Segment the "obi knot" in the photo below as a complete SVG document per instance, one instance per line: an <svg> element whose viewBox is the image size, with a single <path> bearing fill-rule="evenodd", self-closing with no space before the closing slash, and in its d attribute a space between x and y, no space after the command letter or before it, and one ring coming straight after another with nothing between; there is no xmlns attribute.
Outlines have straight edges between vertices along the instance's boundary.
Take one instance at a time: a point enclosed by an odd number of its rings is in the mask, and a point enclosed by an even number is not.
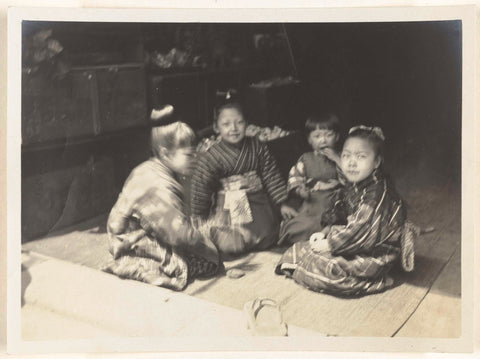
<svg viewBox="0 0 480 359"><path fill-rule="evenodd" d="M262 183L255 171L251 171L241 175L236 175L221 179L223 187L222 192L225 194L224 209L230 211L231 224L244 224L253 222L253 218L249 202L247 193L251 192L255 192L263 188Z"/></svg>

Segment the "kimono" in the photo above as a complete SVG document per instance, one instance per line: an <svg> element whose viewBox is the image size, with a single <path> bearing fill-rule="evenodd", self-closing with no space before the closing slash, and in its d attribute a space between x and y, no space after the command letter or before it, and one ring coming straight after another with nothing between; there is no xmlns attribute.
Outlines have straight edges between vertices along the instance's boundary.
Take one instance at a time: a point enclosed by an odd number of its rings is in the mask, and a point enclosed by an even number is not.
<svg viewBox="0 0 480 359"><path fill-rule="evenodd" d="M318 252L313 251L309 241L297 242L284 253L275 270L277 274L285 274L292 277L296 282L314 291L323 292L341 296L354 296L380 292L393 285L393 279L388 276L389 269L400 259L404 269L408 271L413 270L413 257L414 253L413 240L418 233L417 228L406 221L406 211L404 203L382 170L378 170L358 184L346 183L346 187L339 190L338 199L332 207L324 214L322 224L332 227L326 238L329 248Z"/></svg>
<svg viewBox="0 0 480 359"><path fill-rule="evenodd" d="M114 259L103 269L124 278L134 279L176 290L183 290L189 281L197 277L215 274L219 265L219 257L216 248L209 238L193 227L184 214L181 185L177 181L173 172L157 158L152 158L134 169L126 181L122 191L109 216L107 224L111 253Z"/></svg>
<svg viewBox="0 0 480 359"><path fill-rule="evenodd" d="M279 226L278 215L272 207L272 203L278 205L285 201L287 196L285 183L267 146L255 137L246 137L239 146L233 146L220 140L211 145L205 152L199 154L191 179L191 209L192 217L197 218L210 226L213 240L223 258L237 255L253 250L262 250L271 246L277 239Z"/></svg>
<svg viewBox="0 0 480 359"><path fill-rule="evenodd" d="M311 234L318 232L322 229L321 220L323 214L331 205L335 192L334 188L326 190L314 190L315 185L318 181L327 182L332 179L337 180L337 173L336 164L325 156L319 153L313 152L309 152L302 155L289 172L288 187L288 192L295 191L299 186L304 186L310 190L310 198L303 201L297 216L283 222L280 228L280 235L279 244L287 243L292 244L309 238Z"/></svg>

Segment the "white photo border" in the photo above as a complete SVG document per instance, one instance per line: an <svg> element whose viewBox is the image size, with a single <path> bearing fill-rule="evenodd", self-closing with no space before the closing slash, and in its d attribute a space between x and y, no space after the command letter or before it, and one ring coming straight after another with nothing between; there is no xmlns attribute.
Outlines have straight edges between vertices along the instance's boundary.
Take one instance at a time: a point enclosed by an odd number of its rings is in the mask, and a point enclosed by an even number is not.
<svg viewBox="0 0 480 359"><path fill-rule="evenodd" d="M330 8L252 9L166 9L100 9L68 8L10 8L8 15L8 101L7 152L7 267L7 334L8 352L15 353L107 352L196 351L264 350L269 351L345 351L432 352L467 352L473 350L473 283L476 272L473 267L476 248L474 226L478 211L475 200L478 196L476 170L477 163L475 135L480 127L474 119L476 102L475 79L476 22L474 6L447 6L441 7ZM462 52L462 337L457 339L395 338L360 338L330 337L316 343L310 338L222 338L221 343L212 343L203 338L120 338L114 339L31 342L21 341L20 299L21 207L21 115L21 20L42 21L156 22L345 22L391 22L445 20L461 20L463 41Z"/></svg>

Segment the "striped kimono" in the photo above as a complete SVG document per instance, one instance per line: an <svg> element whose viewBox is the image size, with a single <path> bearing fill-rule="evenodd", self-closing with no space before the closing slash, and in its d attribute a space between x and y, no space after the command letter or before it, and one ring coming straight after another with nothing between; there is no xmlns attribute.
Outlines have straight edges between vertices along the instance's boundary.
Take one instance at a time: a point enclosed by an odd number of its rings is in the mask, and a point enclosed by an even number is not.
<svg viewBox="0 0 480 359"><path fill-rule="evenodd" d="M406 210L403 202L388 179L383 175L381 169L358 184L347 183L345 187L339 190L338 199L332 208L324 214L322 221L324 226L332 226L326 238L329 248L319 252L314 252L307 237L303 242L296 243L285 252L276 268L276 273L289 275L298 283L312 290L343 296L362 295L382 291L391 286L393 281L387 274L394 263L401 257L405 270L413 270L413 229L406 221Z"/></svg>
<svg viewBox="0 0 480 359"><path fill-rule="evenodd" d="M126 181L122 191L108 218L107 228L110 242L110 249L113 259L103 270L125 278L134 279L160 286L181 290L195 277L215 274L219 265L218 253L213 243L192 226L184 213L182 196L183 188L176 180L172 171L156 158L152 158L134 169Z"/></svg>
<svg viewBox="0 0 480 359"><path fill-rule="evenodd" d="M272 202L278 205L285 201L287 196L286 184L277 168L276 163L265 144L261 142L255 137L246 137L238 148L219 140L204 152L199 154L196 166L193 171L191 182L191 209L192 217L196 217L203 221L207 221L212 228L212 239L224 258L254 250L266 249L274 243L278 237L278 230L279 224L278 215L272 207ZM239 200L241 207L230 204L228 198L242 195L247 197ZM237 180L239 184L234 192L228 187ZM246 217L245 223L235 220L239 217ZM239 216L234 216L235 212L240 212Z"/></svg>

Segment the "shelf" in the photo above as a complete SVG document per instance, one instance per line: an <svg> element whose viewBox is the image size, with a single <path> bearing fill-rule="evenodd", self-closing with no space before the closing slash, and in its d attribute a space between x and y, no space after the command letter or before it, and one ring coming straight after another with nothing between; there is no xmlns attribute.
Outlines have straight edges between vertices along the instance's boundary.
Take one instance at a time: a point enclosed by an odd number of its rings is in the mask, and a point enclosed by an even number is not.
<svg viewBox="0 0 480 359"><path fill-rule="evenodd" d="M87 71L94 70L115 69L119 69L140 68L144 68L145 64L142 62L132 62L130 63L116 63L108 64L94 65L72 66L70 70L73 71Z"/></svg>
<svg viewBox="0 0 480 359"><path fill-rule="evenodd" d="M157 69L150 66L147 67L147 72L149 76L182 76L203 75L207 76L212 75L227 73L246 71L259 70L264 69L264 66L258 65L253 65L249 66L230 67L210 69L194 68L181 68L161 69Z"/></svg>
<svg viewBox="0 0 480 359"><path fill-rule="evenodd" d="M68 146L75 146L87 144L98 143L105 141L116 139L123 136L130 135L134 132L148 131L151 127L149 123L148 125L144 125L127 128L120 130L102 134L95 136L87 135L69 138L55 140L43 142L27 144L26 145L22 144L22 153L28 153L47 150L61 148Z"/></svg>

